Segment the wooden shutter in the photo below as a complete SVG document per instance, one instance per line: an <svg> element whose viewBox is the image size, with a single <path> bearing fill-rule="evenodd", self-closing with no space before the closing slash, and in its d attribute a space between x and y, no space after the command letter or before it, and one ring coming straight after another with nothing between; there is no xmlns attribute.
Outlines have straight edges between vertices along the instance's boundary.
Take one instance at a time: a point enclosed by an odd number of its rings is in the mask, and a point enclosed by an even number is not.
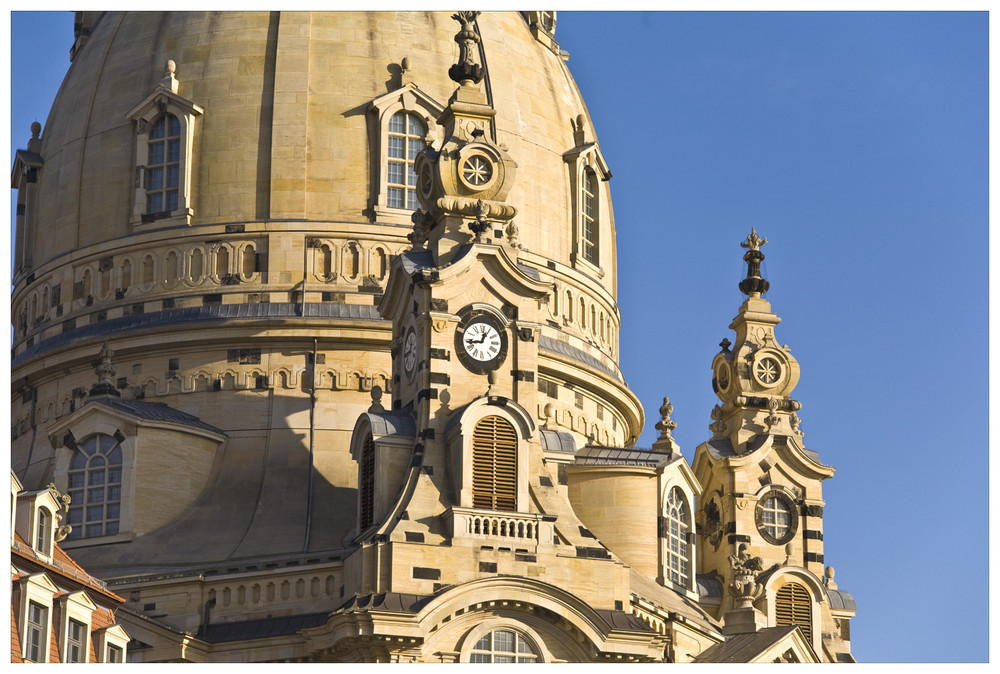
<svg viewBox="0 0 1000 674"><path fill-rule="evenodd" d="M811 629L812 625L811 616L811 598L807 590L802 586L796 583L790 583L783 586L777 593L775 603L775 622L776 626L793 625L799 625L807 640L811 643L812 639Z"/></svg>
<svg viewBox="0 0 1000 674"><path fill-rule="evenodd" d="M361 454L359 477L359 517L360 531L364 531L372 525L374 520L375 464L375 448L372 436L369 434L365 440Z"/></svg>
<svg viewBox="0 0 1000 674"><path fill-rule="evenodd" d="M489 416L480 420L473 430L472 466L473 507L511 511L516 509L517 477L517 441L516 432L509 422L498 416Z"/></svg>

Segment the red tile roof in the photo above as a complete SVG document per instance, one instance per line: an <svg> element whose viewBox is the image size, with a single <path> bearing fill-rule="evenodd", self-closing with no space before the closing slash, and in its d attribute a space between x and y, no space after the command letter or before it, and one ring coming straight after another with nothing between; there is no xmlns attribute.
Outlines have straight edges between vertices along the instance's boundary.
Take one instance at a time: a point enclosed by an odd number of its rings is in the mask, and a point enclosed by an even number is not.
<svg viewBox="0 0 1000 674"><path fill-rule="evenodd" d="M12 614L11 619L11 628L12 632L11 637L11 663L19 663L24 662L21 653L21 646L17 622L13 604L12 603L11 610Z"/></svg>

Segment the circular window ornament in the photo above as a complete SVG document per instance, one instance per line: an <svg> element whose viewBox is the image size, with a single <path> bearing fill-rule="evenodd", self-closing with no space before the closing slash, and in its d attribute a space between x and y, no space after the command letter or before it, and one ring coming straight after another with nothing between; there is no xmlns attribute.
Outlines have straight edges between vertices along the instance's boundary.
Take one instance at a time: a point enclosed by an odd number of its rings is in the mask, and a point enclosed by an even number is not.
<svg viewBox="0 0 1000 674"><path fill-rule="evenodd" d="M408 376L413 373L416 364L417 356L417 342L416 335L412 327L410 328L405 336L402 353L404 370Z"/></svg>
<svg viewBox="0 0 1000 674"><path fill-rule="evenodd" d="M720 391L724 391L729 388L730 380L730 370L728 364L724 363L721 363L716 370L716 380Z"/></svg>
<svg viewBox="0 0 1000 674"><path fill-rule="evenodd" d="M473 190L479 191L487 188L491 183L494 177L494 168L493 163L485 154L476 153L466 156L460 166L460 176L464 185Z"/></svg>
<svg viewBox="0 0 1000 674"><path fill-rule="evenodd" d="M755 517L758 531L766 542L776 545L782 545L791 541L797 531L798 517L794 503L788 495L779 490L772 490L765 494L757 503Z"/></svg>
<svg viewBox="0 0 1000 674"><path fill-rule="evenodd" d="M758 381L765 386L773 386L777 384L781 378L782 372L780 363L774 358L770 356L765 356L756 360L754 367L754 373Z"/></svg>

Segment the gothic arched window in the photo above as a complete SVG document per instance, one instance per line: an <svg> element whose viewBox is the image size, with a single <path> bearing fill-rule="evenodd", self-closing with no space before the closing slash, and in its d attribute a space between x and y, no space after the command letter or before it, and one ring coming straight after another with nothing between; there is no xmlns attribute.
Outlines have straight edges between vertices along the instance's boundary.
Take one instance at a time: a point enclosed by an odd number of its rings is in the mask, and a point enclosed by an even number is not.
<svg viewBox="0 0 1000 674"><path fill-rule="evenodd" d="M166 112L154 120L149 128L147 144L146 185L146 213L170 212L177 209L180 177L181 131L179 118Z"/></svg>
<svg viewBox="0 0 1000 674"><path fill-rule="evenodd" d="M690 587L691 571L691 559L689 539L690 527L690 513L685 496L679 488L675 487L668 492L665 516L665 530L663 534L666 544L666 572L670 581L686 588Z"/></svg>
<svg viewBox="0 0 1000 674"><path fill-rule="evenodd" d="M424 139L428 130L420 118L412 112L398 111L389 119L386 151L386 166L387 205L392 208L414 210L420 207L416 195L417 177L413 168L414 160L425 144Z"/></svg>
<svg viewBox="0 0 1000 674"><path fill-rule="evenodd" d="M775 626L798 625L801 629L807 641L812 642L812 602L808 591L802 585L795 583L788 583L778 590L775 600Z"/></svg>
<svg viewBox="0 0 1000 674"><path fill-rule="evenodd" d="M119 531L122 485L122 449L115 437L98 433L91 436L79 445L71 461L68 477L71 502L69 510L69 523L73 528L68 538L73 539L116 535Z"/></svg>
<svg viewBox="0 0 1000 674"><path fill-rule="evenodd" d="M478 422L473 430L472 447L472 489L473 507L497 510L512 511L516 509L517 480L517 438L515 430L511 424L500 416L486 416Z"/></svg>

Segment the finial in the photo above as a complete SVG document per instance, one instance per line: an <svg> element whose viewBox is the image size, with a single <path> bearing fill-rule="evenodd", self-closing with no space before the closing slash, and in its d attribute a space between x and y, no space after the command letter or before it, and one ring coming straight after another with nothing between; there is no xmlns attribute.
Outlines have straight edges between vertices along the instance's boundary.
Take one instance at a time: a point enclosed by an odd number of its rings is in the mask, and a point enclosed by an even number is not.
<svg viewBox="0 0 1000 674"><path fill-rule="evenodd" d="M661 420L655 424L655 428L661 432L658 440L664 440L673 441L671 434L672 430L676 429L677 424L670 419L673 410L673 406L669 401L669 397L664 397L663 403L659 409L661 416Z"/></svg>
<svg viewBox="0 0 1000 674"><path fill-rule="evenodd" d="M400 65L401 71L404 73L410 69L409 57L405 57L401 60Z"/></svg>
<svg viewBox="0 0 1000 674"><path fill-rule="evenodd" d="M480 39L473 25L480 12L476 11L464 11L453 14L452 18L459 22L461 27L454 39L460 48L459 61L449 69L449 78L463 86L480 82L483 76L483 67L475 62L474 51Z"/></svg>
<svg viewBox="0 0 1000 674"><path fill-rule="evenodd" d="M747 551L748 545L742 542L736 555L729 555L728 559L733 573L733 579L729 586L734 595L733 600L737 608L747 608L752 607L754 601L762 595L764 587L757 583L757 573L763 569L763 559L758 556L753 556Z"/></svg>
<svg viewBox="0 0 1000 674"><path fill-rule="evenodd" d="M482 234L486 232L489 227L489 224L485 217L486 213L488 212L488 208L481 198L476 203L474 209L476 216L476 220L468 225L470 229L474 232L476 242L481 242L482 238Z"/></svg>
<svg viewBox="0 0 1000 674"><path fill-rule="evenodd" d="M835 590L837 589L837 585L834 580L835 573L835 569L831 566L826 566L824 573L825 579L825 583L828 589Z"/></svg>
<svg viewBox="0 0 1000 674"><path fill-rule="evenodd" d="M100 360L95 369L95 371L98 376L98 382L91 388L89 396L112 395L116 397L120 397L120 393L114 385L113 380L116 370L112 363L112 359L115 354L110 348L107 342L105 342L99 354Z"/></svg>
<svg viewBox="0 0 1000 674"><path fill-rule="evenodd" d="M785 548L786 557L783 564L786 566L790 566L795 565L794 554L794 547L792 543L786 543Z"/></svg>
<svg viewBox="0 0 1000 674"><path fill-rule="evenodd" d="M32 139L38 139L41 131L42 127L40 123L35 121L30 125L30 129L32 134Z"/></svg>
<svg viewBox="0 0 1000 674"><path fill-rule="evenodd" d="M370 391L372 402L368 410L368 411L374 413L381 413L385 411L383 405L381 404L381 400L383 393L382 388L377 385L373 385Z"/></svg>
<svg viewBox="0 0 1000 674"><path fill-rule="evenodd" d="M176 70L176 63L172 60L167 60L165 66L165 71L159 85L169 90L173 93L177 93L179 83L175 76Z"/></svg>
<svg viewBox="0 0 1000 674"><path fill-rule="evenodd" d="M729 347L731 346L731 342L726 338L723 338L723 339L719 344L723 351L729 351Z"/></svg>
<svg viewBox="0 0 1000 674"><path fill-rule="evenodd" d="M751 234L747 236L746 243L740 243L741 247L748 249L743 258L748 266L747 276L739 285L740 290L750 297L759 298L761 294L767 292L770 283L760 276L760 264L765 257L759 250L761 246L767 243L767 239L759 236L753 227Z"/></svg>

